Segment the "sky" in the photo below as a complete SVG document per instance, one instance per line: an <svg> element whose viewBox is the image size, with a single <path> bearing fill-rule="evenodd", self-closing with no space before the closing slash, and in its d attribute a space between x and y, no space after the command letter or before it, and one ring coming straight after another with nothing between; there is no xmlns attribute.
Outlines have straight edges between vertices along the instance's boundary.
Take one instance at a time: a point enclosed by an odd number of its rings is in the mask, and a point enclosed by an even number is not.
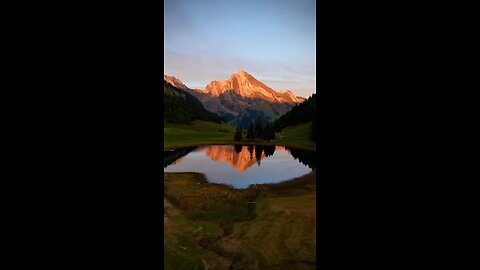
<svg viewBox="0 0 480 270"><path fill-rule="evenodd" d="M213 80L225 80L241 68L277 91L292 90L296 95L307 97L316 91L316 0L164 0L164 71L166 75L175 76L190 88L202 89Z"/></svg>

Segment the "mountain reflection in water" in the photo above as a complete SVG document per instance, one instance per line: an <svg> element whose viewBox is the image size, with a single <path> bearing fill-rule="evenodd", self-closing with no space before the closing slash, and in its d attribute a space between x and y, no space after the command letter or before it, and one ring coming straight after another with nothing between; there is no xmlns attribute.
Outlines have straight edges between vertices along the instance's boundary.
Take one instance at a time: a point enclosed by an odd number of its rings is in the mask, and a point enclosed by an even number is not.
<svg viewBox="0 0 480 270"><path fill-rule="evenodd" d="M299 149L280 146L272 146L250 145L246 146L238 145L214 145L210 146L206 146L185 148L164 152L164 172L197 172L205 174L208 181L216 183L222 183L231 185L237 188L246 188L249 184L271 183L275 183L287 180L304 175L315 169L315 152Z"/></svg>

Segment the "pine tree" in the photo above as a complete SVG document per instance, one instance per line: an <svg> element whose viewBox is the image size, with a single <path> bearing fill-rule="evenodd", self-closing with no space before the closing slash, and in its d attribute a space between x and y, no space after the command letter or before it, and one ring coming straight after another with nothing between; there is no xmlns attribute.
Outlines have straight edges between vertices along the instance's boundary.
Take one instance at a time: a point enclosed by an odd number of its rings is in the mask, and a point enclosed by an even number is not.
<svg viewBox="0 0 480 270"><path fill-rule="evenodd" d="M254 159L253 158L253 148L254 150L253 145L248 145L247 149L248 149L250 156L250 160Z"/></svg>
<svg viewBox="0 0 480 270"><path fill-rule="evenodd" d="M255 155L258 167L259 166L260 166L263 149L263 146L259 145L255 145Z"/></svg>
<svg viewBox="0 0 480 270"><path fill-rule="evenodd" d="M264 153L266 157L271 156L274 154L275 150L276 147L272 145L267 145L265 146L264 147Z"/></svg>
<svg viewBox="0 0 480 270"><path fill-rule="evenodd" d="M272 124L267 124L263 132L263 139L268 141L271 140L275 139L275 133L274 128Z"/></svg>
<svg viewBox="0 0 480 270"><path fill-rule="evenodd" d="M235 143L234 148L236 153L239 154L242 150L242 145L236 144Z"/></svg>
<svg viewBox="0 0 480 270"><path fill-rule="evenodd" d="M235 141L239 141L243 139L243 137L241 129L237 129L235 133L234 138Z"/></svg>
<svg viewBox="0 0 480 270"><path fill-rule="evenodd" d="M258 115L256 119L255 126L255 134L257 138L262 138L263 136L263 128L261 122L260 115Z"/></svg>
<svg viewBox="0 0 480 270"><path fill-rule="evenodd" d="M253 122L250 120L249 126L247 132L247 139L251 139L250 140L254 139L255 136L253 135L255 135L254 132Z"/></svg>
<svg viewBox="0 0 480 270"><path fill-rule="evenodd" d="M312 141L316 142L316 117L314 117L312 123L311 139Z"/></svg>

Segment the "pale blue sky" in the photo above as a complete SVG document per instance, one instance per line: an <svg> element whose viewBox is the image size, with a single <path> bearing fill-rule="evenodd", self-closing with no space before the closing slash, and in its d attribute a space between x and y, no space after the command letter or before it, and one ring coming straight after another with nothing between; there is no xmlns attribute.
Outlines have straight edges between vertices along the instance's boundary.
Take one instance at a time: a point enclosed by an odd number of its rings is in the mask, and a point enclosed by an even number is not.
<svg viewBox="0 0 480 270"><path fill-rule="evenodd" d="M165 74L177 77L190 87L202 89L212 80L228 79L230 75L241 68L276 90L292 90L298 95L307 97L316 91L315 63L316 55L316 0L243 0L165 0L164 33L164 66Z"/></svg>

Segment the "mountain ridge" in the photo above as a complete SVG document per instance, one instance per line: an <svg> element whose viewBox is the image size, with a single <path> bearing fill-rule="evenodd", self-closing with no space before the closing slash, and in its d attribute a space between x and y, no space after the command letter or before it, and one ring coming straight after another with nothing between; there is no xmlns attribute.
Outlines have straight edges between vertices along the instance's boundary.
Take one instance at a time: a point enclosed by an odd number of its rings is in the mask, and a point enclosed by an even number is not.
<svg viewBox="0 0 480 270"><path fill-rule="evenodd" d="M303 102L305 98L297 96L290 90L286 90L281 92L273 89L260 81L244 70L240 69L225 80L213 80L202 90L189 88L179 79L173 76L164 75L164 80L189 93L198 99L206 109L222 117L228 121L242 128L247 128L249 123L259 117L263 124L273 121L287 112L297 104Z"/></svg>
<svg viewBox="0 0 480 270"><path fill-rule="evenodd" d="M200 120L211 121L219 123L225 119L210 111L206 110L199 100L191 94L184 90L174 86L165 79L164 80L164 93L163 97L164 101L164 121L171 123L189 123L194 120Z"/></svg>
<svg viewBox="0 0 480 270"><path fill-rule="evenodd" d="M291 90L286 90L281 92L273 89L260 81L244 70L241 69L233 74L226 80L219 80L212 81L205 87L204 92L214 96L218 96L226 91L231 90L240 95L246 97L251 97L263 99L271 102L284 103L298 103L302 101L295 96Z"/></svg>
<svg viewBox="0 0 480 270"><path fill-rule="evenodd" d="M226 80L213 80L202 89L194 89L187 86L178 78L174 76L164 75L164 80L165 80L172 85L183 90L194 91L198 93L207 94L218 97L221 94L232 90L241 96L249 97L259 92L271 102L285 103L283 102L292 103L300 103L307 98L295 95L293 91L289 90L282 90L284 91L275 90L263 83L244 70L241 69L234 73Z"/></svg>

